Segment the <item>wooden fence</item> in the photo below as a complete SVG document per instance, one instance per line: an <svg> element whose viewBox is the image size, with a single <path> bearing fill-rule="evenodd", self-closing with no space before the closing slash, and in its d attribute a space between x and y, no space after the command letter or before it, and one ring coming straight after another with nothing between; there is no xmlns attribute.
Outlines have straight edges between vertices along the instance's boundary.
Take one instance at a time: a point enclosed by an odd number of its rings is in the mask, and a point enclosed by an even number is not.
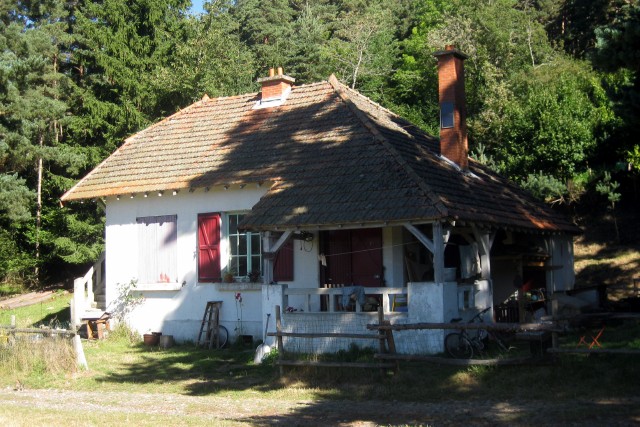
<svg viewBox="0 0 640 427"><path fill-rule="evenodd" d="M46 338L54 336L60 336L71 339L76 356L78 366L84 369L88 369L88 365L84 353L80 337L74 329L67 330L67 329L35 328L17 328L15 325L15 319L12 315L11 321L12 325L0 325L0 330L7 331L7 336L15 336L15 334L36 334ZM9 342L7 338L7 344Z"/></svg>
<svg viewBox="0 0 640 427"><path fill-rule="evenodd" d="M279 354L278 364L282 375L282 366L297 366L379 368L397 368L398 361L423 361L462 366L475 365L507 365L548 363L550 359L541 357L522 357L483 359L456 359L437 356L396 354L393 331L410 330L446 329L460 330L464 329L496 331L503 332L516 332L517 339L525 341L538 341L541 347L547 354L572 353L580 353L631 354L636 355L640 354L640 350L632 349L574 348L559 348L558 334L568 332L558 321L549 321L541 323L420 323L391 325L389 321L385 321L382 306L378 311L378 323L366 325L368 330L377 331L377 334L284 332L282 327L280 306L276 306L276 332L267 335L277 337L277 347ZM379 352L373 355L375 359L394 363L368 363L305 361L285 359L285 352L283 342L283 337L357 339L373 339L379 341ZM544 349L542 343L551 340L551 348ZM622 316L637 319L637 315ZM614 316L620 319L620 314Z"/></svg>
<svg viewBox="0 0 640 427"><path fill-rule="evenodd" d="M285 359L286 354L284 348L283 341L283 337L292 337L313 339L314 338L358 339L370 339L379 341L379 348L381 353L385 352L387 348L393 348L395 353L395 347L392 334L389 332L381 330L376 334L334 333L313 333L291 332L283 332L282 327L281 308L278 304L275 308L276 314L276 333L268 333L269 336L275 336L278 350L278 359L276 363L280 368L280 374L283 375L283 366L306 366L323 367L346 368L376 368L381 369L392 368L396 368L397 364L382 361L369 363L365 362L335 362L304 360L293 360ZM383 308L379 306L378 315L380 324L386 324L383 313Z"/></svg>

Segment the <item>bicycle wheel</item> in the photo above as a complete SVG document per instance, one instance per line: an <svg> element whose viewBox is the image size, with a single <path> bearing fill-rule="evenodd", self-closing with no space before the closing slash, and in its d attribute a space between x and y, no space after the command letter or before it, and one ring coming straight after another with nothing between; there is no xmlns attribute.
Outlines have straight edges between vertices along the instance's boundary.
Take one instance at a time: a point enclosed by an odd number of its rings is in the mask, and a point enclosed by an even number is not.
<svg viewBox="0 0 640 427"><path fill-rule="evenodd" d="M507 352L510 350L510 346L507 345L505 341L505 337L501 335L501 334L497 332L492 332L491 337L496 344L498 348L501 352Z"/></svg>
<svg viewBox="0 0 640 427"><path fill-rule="evenodd" d="M217 338L215 333L213 334L212 341L215 345L216 341L218 343L218 347L216 348L221 348L225 347L228 341L228 331L226 327L222 325L218 325L218 334Z"/></svg>
<svg viewBox="0 0 640 427"><path fill-rule="evenodd" d="M464 335L460 333L450 333L445 339L445 348L449 355L454 358L465 359L470 359L473 355L473 349L472 345L468 339Z"/></svg>

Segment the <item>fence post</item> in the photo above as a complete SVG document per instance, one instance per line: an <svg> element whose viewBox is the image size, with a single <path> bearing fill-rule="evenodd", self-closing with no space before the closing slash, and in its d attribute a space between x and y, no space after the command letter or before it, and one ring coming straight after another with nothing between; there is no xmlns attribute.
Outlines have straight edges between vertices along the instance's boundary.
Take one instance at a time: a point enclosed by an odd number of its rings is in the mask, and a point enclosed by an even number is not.
<svg viewBox="0 0 640 427"><path fill-rule="evenodd" d="M378 308L378 323L381 327L382 326L384 322L384 316L383 309L380 305ZM380 339L379 342L379 349L380 353L386 353L385 343L383 339ZM382 329L378 329L378 333L381 337L382 338L384 335L386 339L386 334L384 330Z"/></svg>
<svg viewBox="0 0 640 427"><path fill-rule="evenodd" d="M84 293L84 282L83 278L76 278L74 281L74 294L71 303L71 330L75 333L72 339L74 349L77 359L77 364L84 369L88 369L88 365L86 359L83 349L80 337L78 333L81 319L81 311L83 311Z"/></svg>
<svg viewBox="0 0 640 427"><path fill-rule="evenodd" d="M282 332L281 317L281 308L279 304L275 306L276 317L277 347L278 351L278 355L279 361L283 361L283 341L281 333ZM279 364L280 376L283 376L284 372L283 365Z"/></svg>
<svg viewBox="0 0 640 427"><path fill-rule="evenodd" d="M558 324L558 313L559 303L557 299L553 299L551 302L552 310L552 318L556 327ZM558 334L556 331L552 331L551 335L552 339L552 347L554 351L558 349L559 346L558 341ZM554 353L553 356L554 358L557 357L557 353Z"/></svg>

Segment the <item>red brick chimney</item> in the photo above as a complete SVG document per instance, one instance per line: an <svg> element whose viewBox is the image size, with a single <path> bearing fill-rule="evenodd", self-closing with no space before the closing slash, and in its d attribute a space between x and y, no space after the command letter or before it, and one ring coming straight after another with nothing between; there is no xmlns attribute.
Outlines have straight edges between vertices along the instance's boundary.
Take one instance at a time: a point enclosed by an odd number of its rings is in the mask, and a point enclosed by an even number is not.
<svg viewBox="0 0 640 427"><path fill-rule="evenodd" d="M261 103L270 102L284 101L291 89L292 85L295 81L295 79L289 76L284 75L282 67L278 67L276 76L274 68L269 69L269 77L259 78L257 81L262 84Z"/></svg>
<svg viewBox="0 0 640 427"><path fill-rule="evenodd" d="M433 55L437 57L438 63L439 96L440 116L440 154L457 164L463 170L468 169L468 145L466 121L466 108L464 74L464 66L463 61L469 57L458 50L451 45L447 45L444 51L436 51Z"/></svg>

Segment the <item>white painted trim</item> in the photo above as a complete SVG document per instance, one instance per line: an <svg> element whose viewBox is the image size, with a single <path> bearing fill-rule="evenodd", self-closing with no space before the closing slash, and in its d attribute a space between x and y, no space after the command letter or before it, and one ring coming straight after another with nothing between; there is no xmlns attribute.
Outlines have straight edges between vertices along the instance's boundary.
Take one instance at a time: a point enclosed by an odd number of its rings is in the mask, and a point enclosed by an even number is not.
<svg viewBox="0 0 640 427"><path fill-rule="evenodd" d="M288 230L283 233L275 243L267 250L264 251L267 252L274 253L278 252L282 245L286 243L287 239L288 240L292 233L292 231Z"/></svg>
<svg viewBox="0 0 640 427"><path fill-rule="evenodd" d="M404 227L413 235L433 254L435 253L435 246L433 241L426 236L416 227L411 224L405 223Z"/></svg>
<svg viewBox="0 0 640 427"><path fill-rule="evenodd" d="M182 284L178 283L148 283L142 284L138 283L133 290L134 292L137 291L178 291L182 288Z"/></svg>

